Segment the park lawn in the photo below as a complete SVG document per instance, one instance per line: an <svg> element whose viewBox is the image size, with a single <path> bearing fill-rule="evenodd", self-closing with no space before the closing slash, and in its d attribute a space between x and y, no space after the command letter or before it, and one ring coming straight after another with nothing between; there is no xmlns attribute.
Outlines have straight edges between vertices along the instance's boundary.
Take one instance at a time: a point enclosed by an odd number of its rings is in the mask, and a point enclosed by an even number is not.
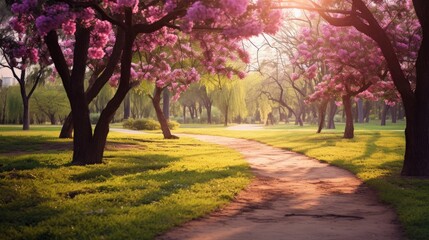
<svg viewBox="0 0 429 240"><path fill-rule="evenodd" d="M341 125L339 129L326 131L316 135L316 126L308 126L301 130L293 126L284 126L270 127L261 131L233 131L225 129L193 128L182 128L177 131L198 134L220 135L240 138L251 139L277 147L301 153L327 163L349 170L361 179L371 187L376 190L381 200L393 206L406 233L410 239L423 240L429 239L429 179L425 178L400 177L404 151L404 133L400 129L404 127L403 122L396 125L391 125L387 128L381 127L374 124L356 126L355 138L350 140L343 139Z"/></svg>
<svg viewBox="0 0 429 240"><path fill-rule="evenodd" d="M251 181L251 175L248 166L238 153L220 146L203 143L193 139L165 140L159 135L148 134L142 135L128 135L110 132L103 164L88 166L73 166L69 164L71 157L71 141L57 138L59 127L52 131L32 126L32 130L24 132L8 127L0 127L0 239L150 239L174 226L206 214L229 202L242 189Z"/></svg>

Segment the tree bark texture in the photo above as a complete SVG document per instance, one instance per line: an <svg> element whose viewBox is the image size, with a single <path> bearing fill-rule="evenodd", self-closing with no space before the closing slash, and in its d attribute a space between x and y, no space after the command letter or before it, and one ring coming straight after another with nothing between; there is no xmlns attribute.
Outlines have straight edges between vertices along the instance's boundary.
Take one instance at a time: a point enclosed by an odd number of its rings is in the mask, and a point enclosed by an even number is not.
<svg viewBox="0 0 429 240"><path fill-rule="evenodd" d="M133 44L136 36L131 33L125 34L125 39L124 46L121 58L121 75L119 85L117 90L115 94L112 99L108 102L106 106L101 113L98 121L94 131L93 138L91 142L91 149L87 160L91 163L101 163L104 152L105 147L109 130L109 124L113 118L117 109L118 109L131 88L130 82L131 74L131 69L132 55ZM131 25L131 13L129 10L128 15L129 19L127 20Z"/></svg>
<svg viewBox="0 0 429 240"><path fill-rule="evenodd" d="M206 104L205 106L207 114L207 122L208 124L212 124L212 116L211 112L212 108L212 104L210 103L211 104Z"/></svg>
<svg viewBox="0 0 429 240"><path fill-rule="evenodd" d="M327 129L335 129L335 117L337 110L337 105L336 105L334 100L331 100L329 104L328 122Z"/></svg>
<svg viewBox="0 0 429 240"><path fill-rule="evenodd" d="M390 108L391 116L391 121L392 123L396 123L397 121L397 115L398 107L399 106L395 105Z"/></svg>
<svg viewBox="0 0 429 240"><path fill-rule="evenodd" d="M115 67L116 67L120 59L124 42L124 32L119 28L116 37L116 41L113 48L111 56L107 64L98 78L91 82L88 88L85 93L87 98L88 103L92 101L98 94L114 72ZM59 137L60 138L73 138L73 125L72 112L70 112L63 124Z"/></svg>
<svg viewBox="0 0 429 240"><path fill-rule="evenodd" d="M354 136L354 127L352 109L351 96L347 95L346 95L342 97L342 99L344 107L345 117L346 123L343 137L347 139L352 139Z"/></svg>
<svg viewBox="0 0 429 240"><path fill-rule="evenodd" d="M162 91L163 93L163 89L159 87L155 87L154 94L152 98L151 98L157 117L158 121L159 121L164 138L165 139L177 139L178 137L171 134L171 132L168 126L168 121L164 115L164 114L160 106L161 96ZM165 89L164 92L166 91Z"/></svg>
<svg viewBox="0 0 429 240"><path fill-rule="evenodd" d="M170 94L168 90L169 89L164 89L163 92L163 114L164 116L167 121L170 119Z"/></svg>
<svg viewBox="0 0 429 240"><path fill-rule="evenodd" d="M186 124L186 105L183 105L183 123Z"/></svg>
<svg viewBox="0 0 429 240"><path fill-rule="evenodd" d="M229 108L228 104L225 108L224 124L224 126L227 126L228 124L228 114Z"/></svg>
<svg viewBox="0 0 429 240"><path fill-rule="evenodd" d="M325 128L325 123L326 113L328 102L327 100L323 101L322 101L320 106L319 107L319 123L317 133L321 133L321 132L324 126Z"/></svg>
<svg viewBox="0 0 429 240"><path fill-rule="evenodd" d="M23 106L23 117L22 122L23 120L23 130L29 130L30 128L30 113L29 100L26 96L22 96Z"/></svg>
<svg viewBox="0 0 429 240"><path fill-rule="evenodd" d="M131 114L131 103L129 94L127 94L123 102L124 106L124 120L129 119Z"/></svg>
<svg viewBox="0 0 429 240"><path fill-rule="evenodd" d="M364 109L364 121L367 123L369 123L370 118L371 106L371 102L367 100L366 102L365 100Z"/></svg>
<svg viewBox="0 0 429 240"><path fill-rule="evenodd" d="M358 99L357 104L357 109L358 123L364 123L364 106L363 101L362 99Z"/></svg>
<svg viewBox="0 0 429 240"><path fill-rule="evenodd" d="M429 176L429 100L428 96L429 92L429 2L424 0L413 0L415 10L422 27L423 36L416 63L416 86L414 96L414 98L406 99L401 95L404 104L406 119L407 121L405 133L406 139L406 149L402 174L409 176Z"/></svg>
<svg viewBox="0 0 429 240"><path fill-rule="evenodd" d="M387 113L389 109L389 107L386 103L385 105L384 103L383 108L381 115L381 126L385 126L386 124Z"/></svg>
<svg viewBox="0 0 429 240"><path fill-rule="evenodd" d="M73 121L72 112L70 112L68 116L65 119L60 132L59 138L73 138Z"/></svg>

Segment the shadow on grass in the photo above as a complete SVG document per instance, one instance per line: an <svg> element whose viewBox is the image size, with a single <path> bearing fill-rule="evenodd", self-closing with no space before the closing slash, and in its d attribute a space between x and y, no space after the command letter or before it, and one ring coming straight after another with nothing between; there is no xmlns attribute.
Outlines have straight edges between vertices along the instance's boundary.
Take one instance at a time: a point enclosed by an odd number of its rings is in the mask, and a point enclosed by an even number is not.
<svg viewBox="0 0 429 240"><path fill-rule="evenodd" d="M155 181L163 183L157 191L152 191L141 196L139 198L135 203L136 206L143 204L150 204L161 200L166 197L168 197L183 190L187 191L191 191L192 187L202 184L207 183L214 180L219 180L227 178L233 176L238 172L243 171L243 167L236 166L224 169L204 171L202 172L191 170L175 171L171 171L154 174L136 176L135 180L140 179L144 181Z"/></svg>
<svg viewBox="0 0 429 240"><path fill-rule="evenodd" d="M117 156L106 156L105 159L109 159L111 162L114 158L116 163L119 158L127 160L123 162L126 162L127 166L117 166L107 165L102 167L98 167L95 169L91 169L82 173L72 176L70 180L77 182L85 181L102 182L114 177L119 176L123 176L143 172L150 170L158 170L166 167L173 162L181 159L177 157L172 157L167 155L153 154L146 154L142 156L134 156L124 155L119 157Z"/></svg>
<svg viewBox="0 0 429 240"><path fill-rule="evenodd" d="M400 176L400 174L404 161L402 160L395 160L397 161L393 161L385 162L379 165L378 168L381 169L388 171L390 173L387 175L392 175L396 177Z"/></svg>
<svg viewBox="0 0 429 240"><path fill-rule="evenodd" d="M17 188L15 184L6 182L0 186L1 191L0 202L0 227L15 226L32 226L55 215L58 211L44 204L43 204L47 199L40 194L35 186L31 184L27 184L25 187Z"/></svg>
<svg viewBox="0 0 429 240"><path fill-rule="evenodd" d="M37 159L33 159L30 155L28 157L20 159L0 159L0 173L18 170L30 170L34 169L43 168L55 169L72 165L71 163L61 164L49 161L42 161Z"/></svg>
<svg viewBox="0 0 429 240"><path fill-rule="evenodd" d="M39 151L44 151L44 152L52 150L52 151L56 151L71 150L72 148L72 144L71 140L69 141L61 141L55 138L42 136L0 136L0 153L6 153L4 154L14 155L32 152Z"/></svg>

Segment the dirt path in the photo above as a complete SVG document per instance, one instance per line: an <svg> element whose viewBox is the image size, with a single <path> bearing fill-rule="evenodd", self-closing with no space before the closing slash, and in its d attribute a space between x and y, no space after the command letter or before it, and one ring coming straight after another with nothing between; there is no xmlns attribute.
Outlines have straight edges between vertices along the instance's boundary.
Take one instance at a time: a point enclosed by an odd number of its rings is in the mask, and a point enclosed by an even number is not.
<svg viewBox="0 0 429 240"><path fill-rule="evenodd" d="M233 148L245 156L255 174L256 178L247 189L240 193L233 202L221 210L203 218L192 221L180 226L157 238L161 240L184 239L193 239L197 240L210 239L230 239L239 240L262 239L266 240L283 239L299 240L304 239L335 240L403 239L403 234L400 227L396 222L396 216L392 209L379 203L374 193L352 174L346 171L292 152L282 150L251 141L221 137L191 135L193 137L203 141L224 145Z"/></svg>
<svg viewBox="0 0 429 240"><path fill-rule="evenodd" d="M237 125L231 126L226 129L230 130L247 131L263 130L263 126L265 125L257 124L241 124Z"/></svg>

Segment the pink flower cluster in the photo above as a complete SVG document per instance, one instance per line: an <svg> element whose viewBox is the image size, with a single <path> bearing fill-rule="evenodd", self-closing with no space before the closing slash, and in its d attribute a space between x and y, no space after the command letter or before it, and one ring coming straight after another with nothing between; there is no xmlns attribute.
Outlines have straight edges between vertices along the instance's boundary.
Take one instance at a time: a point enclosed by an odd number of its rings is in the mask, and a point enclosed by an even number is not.
<svg viewBox="0 0 429 240"><path fill-rule="evenodd" d="M12 12L15 14L25 14L27 13L37 6L37 0L24 0L20 3L13 3L11 7Z"/></svg>
<svg viewBox="0 0 429 240"><path fill-rule="evenodd" d="M393 89L393 85L384 84L389 81L380 79L380 74L385 68L385 63L380 50L373 41L354 29L338 28L323 23L319 28L320 31L306 27L302 28L300 33L297 38L300 43L297 47L293 63L297 69L304 69L301 74L307 79L316 79L319 70L318 62L323 65L324 76L317 78L318 82L314 89L314 92L308 97L307 102L312 102L324 99L338 99L345 95L349 95L372 100L376 100L381 97L385 97L385 93ZM291 73L291 80L298 80L299 73ZM363 88L366 84L371 84L369 88Z"/></svg>
<svg viewBox="0 0 429 240"><path fill-rule="evenodd" d="M127 7L134 8L134 7L137 3L137 1L135 0L117 0L117 2L118 6L123 7Z"/></svg>
<svg viewBox="0 0 429 240"><path fill-rule="evenodd" d="M101 19L108 19L98 12L103 11L108 15L124 23L125 8L132 8L133 16L132 25L149 26L179 8L187 8L186 15L179 14L165 26L160 28L156 27L156 31L137 34L133 48L147 58L135 62L130 70L131 76L133 82L148 80L155 82L159 86L166 87L175 93L176 98L194 82L199 81L200 77L199 71L212 74L220 74L231 78L235 76L245 78L245 73L230 63L239 60L250 63L250 57L240 44L239 40L253 36L264 32L273 33L278 30L281 19L281 12L271 10L272 3L268 0L251 1L247 0L197 0L189 2L181 2L176 0L155 1L147 7L142 1L132 0L107 0L99 1L98 8L80 8L67 1L50 1L22 0L21 3L14 4L12 8L18 20L11 21L10 25L18 32L23 33L28 29L41 39L51 31L56 30L60 38L59 43L70 70L73 66L73 51L79 50L74 48L74 36L77 26L82 26L91 30L90 41L88 51L88 68L95 68L98 63L103 64L111 52L117 27ZM43 51L33 48L16 49L16 56L27 57L33 62L41 59ZM113 85L117 85L120 78L119 71L122 66L117 66L110 82ZM176 24L181 27L184 33L178 33ZM192 29L197 25L199 29Z"/></svg>
<svg viewBox="0 0 429 240"><path fill-rule="evenodd" d="M61 25L67 21L70 17L70 13L68 4L62 3L52 5L48 6L45 10L45 14L40 16L36 18L35 24L38 30L39 34L43 36L47 34L49 31L60 28Z"/></svg>
<svg viewBox="0 0 429 240"><path fill-rule="evenodd" d="M248 0L221 0L220 3L225 10L226 8L226 13L232 16L232 17L241 16L247 10L248 4Z"/></svg>

